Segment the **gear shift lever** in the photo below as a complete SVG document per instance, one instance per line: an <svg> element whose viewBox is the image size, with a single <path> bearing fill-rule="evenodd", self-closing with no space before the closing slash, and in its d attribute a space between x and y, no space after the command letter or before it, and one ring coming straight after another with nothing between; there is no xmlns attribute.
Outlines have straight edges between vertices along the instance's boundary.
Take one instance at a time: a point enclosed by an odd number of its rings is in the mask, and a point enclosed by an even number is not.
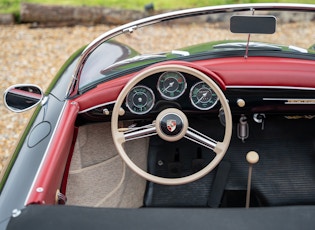
<svg viewBox="0 0 315 230"><path fill-rule="evenodd" d="M257 163L259 161L259 157L258 153L254 151L247 152L246 159L249 164L248 179L247 189L246 200L246 208L249 208L250 203L250 199L251 183L252 171L253 165Z"/></svg>

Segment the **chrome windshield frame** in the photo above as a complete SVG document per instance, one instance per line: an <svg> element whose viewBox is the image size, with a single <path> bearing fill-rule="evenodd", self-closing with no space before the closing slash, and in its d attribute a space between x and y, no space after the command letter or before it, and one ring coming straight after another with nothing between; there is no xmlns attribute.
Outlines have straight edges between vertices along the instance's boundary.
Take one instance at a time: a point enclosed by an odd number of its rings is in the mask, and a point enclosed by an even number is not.
<svg viewBox="0 0 315 230"><path fill-rule="evenodd" d="M237 4L214 6L195 8L175 11L151 16L128 23L117 27L106 32L98 37L87 46L80 56L77 66L73 75L73 79L68 89L67 96L69 99L78 95L80 78L85 63L91 53L104 42L113 38L121 34L127 33L131 33L137 29L143 27L153 24L161 22L190 16L206 14L211 14L233 12L249 11L254 9L257 10L284 10L291 11L289 10L311 11L309 12L315 11L315 4L304 4L272 3L256 3L252 4Z"/></svg>

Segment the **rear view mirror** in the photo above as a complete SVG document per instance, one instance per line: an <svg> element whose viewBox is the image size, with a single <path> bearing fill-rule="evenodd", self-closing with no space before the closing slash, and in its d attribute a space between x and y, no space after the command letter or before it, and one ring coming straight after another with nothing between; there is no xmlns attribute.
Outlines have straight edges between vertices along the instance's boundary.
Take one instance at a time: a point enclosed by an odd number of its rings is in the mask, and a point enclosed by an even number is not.
<svg viewBox="0 0 315 230"><path fill-rule="evenodd" d="M276 18L273 16L268 16L270 15L264 16L256 16L252 15L254 16L232 16L230 19L230 29L232 33L237 33L258 34L271 34L275 33L276 29Z"/></svg>
<svg viewBox="0 0 315 230"><path fill-rule="evenodd" d="M43 97L43 93L41 89L37 86L33 85L15 85L10 87L5 91L4 96L4 102L7 108L12 111L15 112L23 112L30 109L34 107L41 101Z"/></svg>

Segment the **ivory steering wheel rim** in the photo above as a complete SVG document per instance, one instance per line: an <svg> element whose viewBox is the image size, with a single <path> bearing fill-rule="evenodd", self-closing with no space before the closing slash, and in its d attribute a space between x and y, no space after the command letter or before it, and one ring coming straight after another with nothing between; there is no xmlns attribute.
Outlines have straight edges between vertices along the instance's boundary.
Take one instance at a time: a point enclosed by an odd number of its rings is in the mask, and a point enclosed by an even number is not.
<svg viewBox="0 0 315 230"><path fill-rule="evenodd" d="M201 178L213 170L220 162L223 158L229 146L232 133L232 116L228 102L219 86L207 75L193 68L175 64L156 66L145 70L141 72L134 77L127 83L118 96L112 112L111 125L111 130L114 144L120 156L130 169L143 178L155 183L167 185L177 185L189 183ZM119 116L121 107L128 93L137 83L153 74L167 71L175 71L187 73L205 82L216 94L224 111L225 119L225 131L223 141L216 143L213 150L216 155L212 161L201 170L187 176L179 178L166 178L153 175L145 171L136 165L129 157L124 149L123 144L126 140L123 132L118 128ZM179 112L180 116L184 116L184 121L186 117L179 109L177 112L175 108L175 113ZM157 124L160 121L156 121Z"/></svg>

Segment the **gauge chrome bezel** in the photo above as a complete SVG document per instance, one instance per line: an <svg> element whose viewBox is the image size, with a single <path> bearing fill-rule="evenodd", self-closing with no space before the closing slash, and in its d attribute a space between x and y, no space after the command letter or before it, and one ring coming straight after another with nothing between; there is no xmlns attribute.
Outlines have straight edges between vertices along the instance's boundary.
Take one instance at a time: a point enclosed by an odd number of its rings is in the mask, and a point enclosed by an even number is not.
<svg viewBox="0 0 315 230"><path fill-rule="evenodd" d="M159 78L157 84L157 89L162 98L169 100L175 100L182 96L185 92L187 88L187 82L185 76L181 73L177 71L167 71L163 73L162 73ZM174 96L169 96L165 95L165 94L162 90L160 86L160 84L162 80L163 76L164 78L166 74L170 74L168 73L174 73L181 77L183 79L184 83L184 87L178 95Z"/></svg>
<svg viewBox="0 0 315 230"><path fill-rule="evenodd" d="M215 93L210 86L208 86L205 82L201 81L199 81L193 85L190 90L189 97L192 105L196 108L200 110L209 110L211 109L217 104L218 100L219 100L217 95L216 94L216 98L215 102L210 105L211 106L205 107L201 107L196 104L193 100L193 96L192 96L194 89L198 86L196 85L203 84L207 85L208 89L211 91L212 95L215 94Z"/></svg>
<svg viewBox="0 0 315 230"><path fill-rule="evenodd" d="M151 111L155 104L155 94L154 94L152 89L144 85L138 85L134 87L128 92L128 93L125 100L125 104L127 108L128 108L130 112L134 114L141 115L145 114ZM137 88L141 88L145 89L151 94L152 98L153 101L151 106L149 108L142 112L138 112L132 109L129 104L128 101L129 101L128 99L133 91L133 90ZM134 103L133 106L135 106ZM133 101L132 99L131 101Z"/></svg>

